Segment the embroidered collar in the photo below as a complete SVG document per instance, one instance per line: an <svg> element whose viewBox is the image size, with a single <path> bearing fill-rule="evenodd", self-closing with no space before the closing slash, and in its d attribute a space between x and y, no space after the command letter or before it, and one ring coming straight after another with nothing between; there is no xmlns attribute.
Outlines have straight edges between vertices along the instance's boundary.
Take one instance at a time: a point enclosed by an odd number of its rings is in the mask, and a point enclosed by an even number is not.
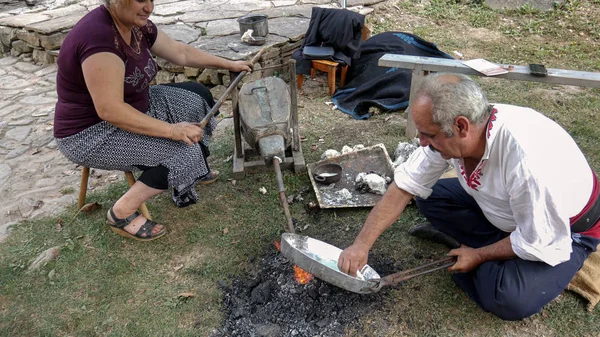
<svg viewBox="0 0 600 337"><path fill-rule="evenodd" d="M489 117L486 130L486 145L484 153L481 160L487 160L489 157L491 149L491 145L492 145L495 139L499 129L498 114L498 110L492 105L490 105L491 111L490 117Z"/></svg>

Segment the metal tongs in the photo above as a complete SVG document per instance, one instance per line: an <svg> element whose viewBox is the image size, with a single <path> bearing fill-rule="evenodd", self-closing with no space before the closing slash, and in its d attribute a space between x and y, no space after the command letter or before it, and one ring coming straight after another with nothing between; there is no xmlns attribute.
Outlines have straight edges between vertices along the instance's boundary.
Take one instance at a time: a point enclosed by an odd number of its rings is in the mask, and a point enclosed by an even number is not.
<svg viewBox="0 0 600 337"><path fill-rule="evenodd" d="M454 256L450 256L445 258L421 265L417 267L392 274L391 274L379 279L369 279L368 281L373 283L373 292L379 291L383 286L395 286L402 282L417 276L427 274L442 269L447 268L455 264L458 259Z"/></svg>

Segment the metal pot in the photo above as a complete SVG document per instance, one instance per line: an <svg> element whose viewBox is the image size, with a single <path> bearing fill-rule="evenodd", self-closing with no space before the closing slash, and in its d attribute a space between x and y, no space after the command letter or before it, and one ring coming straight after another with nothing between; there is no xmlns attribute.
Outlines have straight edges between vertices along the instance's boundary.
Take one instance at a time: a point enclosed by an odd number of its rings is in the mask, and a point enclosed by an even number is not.
<svg viewBox="0 0 600 337"><path fill-rule="evenodd" d="M237 19L240 29L240 36L242 36L247 30L251 29L253 30L252 35L254 37L265 37L269 34L268 25L268 16L264 14L251 14L244 16Z"/></svg>
<svg viewBox="0 0 600 337"><path fill-rule="evenodd" d="M341 165L333 163L326 163L328 164L323 164L316 167L313 171L313 177L318 183L325 184L329 184L337 182L341 179L342 173L342 169Z"/></svg>

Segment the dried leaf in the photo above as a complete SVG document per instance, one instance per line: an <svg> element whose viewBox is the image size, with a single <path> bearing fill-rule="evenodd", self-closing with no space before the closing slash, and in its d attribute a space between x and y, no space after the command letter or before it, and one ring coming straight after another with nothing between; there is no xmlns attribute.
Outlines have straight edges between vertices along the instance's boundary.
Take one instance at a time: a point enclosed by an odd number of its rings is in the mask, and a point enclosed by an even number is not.
<svg viewBox="0 0 600 337"><path fill-rule="evenodd" d="M228 228L224 228L223 230L223 234L228 234L229 232Z"/></svg>
<svg viewBox="0 0 600 337"><path fill-rule="evenodd" d="M101 206L99 203L95 202L93 203L88 203L81 207L80 212L88 213L96 210L100 208Z"/></svg>
<svg viewBox="0 0 600 337"><path fill-rule="evenodd" d="M59 218L56 223L55 228L57 231L61 231L62 230L63 220Z"/></svg>
<svg viewBox="0 0 600 337"><path fill-rule="evenodd" d="M174 270L177 271L181 270L184 266L185 265L181 264L179 265L174 267Z"/></svg>
<svg viewBox="0 0 600 337"><path fill-rule="evenodd" d="M59 256L60 252L60 246L56 246L51 248L50 248L38 255L34 261L31 264L28 269L28 271L33 271L39 269L44 266L50 261L55 259Z"/></svg>
<svg viewBox="0 0 600 337"><path fill-rule="evenodd" d="M196 294L191 292L183 292L185 293L181 293L176 296L179 299L186 299L191 298L196 296Z"/></svg>

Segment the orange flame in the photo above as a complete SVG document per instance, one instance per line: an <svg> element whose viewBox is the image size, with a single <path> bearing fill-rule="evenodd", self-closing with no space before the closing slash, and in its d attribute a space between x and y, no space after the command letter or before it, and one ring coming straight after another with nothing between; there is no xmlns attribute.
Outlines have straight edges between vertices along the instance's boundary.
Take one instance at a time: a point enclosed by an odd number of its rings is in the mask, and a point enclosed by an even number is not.
<svg viewBox="0 0 600 337"><path fill-rule="evenodd" d="M294 270L294 277L296 281L300 284L306 284L311 281L314 277L313 275L305 271L299 267L295 265L293 266ZM279 251L281 251L281 243L278 241L274 241L274 244Z"/></svg>
<svg viewBox="0 0 600 337"><path fill-rule="evenodd" d="M314 277L313 275L305 271L299 267L295 265L294 266L295 280L300 284L306 284L311 281Z"/></svg>

